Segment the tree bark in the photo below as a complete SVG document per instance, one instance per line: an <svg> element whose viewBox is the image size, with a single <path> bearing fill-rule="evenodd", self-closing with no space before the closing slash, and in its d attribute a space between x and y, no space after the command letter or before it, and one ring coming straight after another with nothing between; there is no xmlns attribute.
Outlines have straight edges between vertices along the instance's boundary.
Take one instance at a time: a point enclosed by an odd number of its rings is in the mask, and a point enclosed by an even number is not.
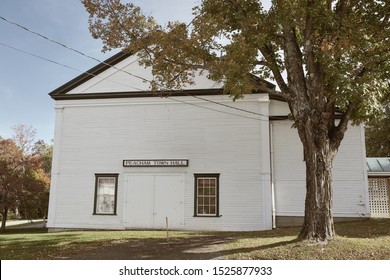
<svg viewBox="0 0 390 280"><path fill-rule="evenodd" d="M5 229L7 217L8 211L8 207L5 206L2 212L2 220L0 232L3 233L5 232Z"/></svg>
<svg viewBox="0 0 390 280"><path fill-rule="evenodd" d="M326 120L321 120L318 118L309 118L304 127L300 129L300 136L304 146L306 169L306 194L304 224L298 238L309 240L318 241L326 241L335 236L335 232L332 211L332 164L337 151L331 144Z"/></svg>
<svg viewBox="0 0 390 280"><path fill-rule="evenodd" d="M304 224L301 231L299 237L303 239L321 241L325 241L335 236L335 232L332 211L332 169L332 159L323 152L324 148L319 148L314 153L314 155L306 158L306 192Z"/></svg>

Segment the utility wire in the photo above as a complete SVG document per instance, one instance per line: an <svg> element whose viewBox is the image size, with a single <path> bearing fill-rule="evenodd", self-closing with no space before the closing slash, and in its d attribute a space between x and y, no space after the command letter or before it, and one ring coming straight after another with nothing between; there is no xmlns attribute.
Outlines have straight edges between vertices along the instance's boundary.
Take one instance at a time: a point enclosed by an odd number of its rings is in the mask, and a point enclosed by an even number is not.
<svg viewBox="0 0 390 280"><path fill-rule="evenodd" d="M77 53L83 56L87 57L100 63L102 63L102 61L86 54L78 50L68 46L58 41L57 41L30 29L22 25L15 22L11 21L7 19L2 16L0 16L0 19L10 24L22 29L26 31L42 38L46 40L56 44L62 47Z"/></svg>
<svg viewBox="0 0 390 280"><path fill-rule="evenodd" d="M2 42L0 42L0 46L1 45L14 50L34 57L51 63L79 72L83 74L86 74L92 77L96 77L101 79L101 81L105 80L128 87L138 90L142 91L143 90L126 84L120 83L116 81L110 80L106 78L102 78L95 74L91 73L87 71L83 71L77 68L61 63L45 57L26 51L21 49Z"/></svg>
<svg viewBox="0 0 390 280"><path fill-rule="evenodd" d="M23 53L37 58L43 60L47 61L51 63L59 65L67 68L73 70L83 73L84 72L80 70L75 68L58 62L41 56L24 50L18 48L7 44L5 43L0 42L0 45L4 46L11 49L18 51ZM89 75L93 75L93 74L86 72L85 73Z"/></svg>
<svg viewBox="0 0 390 280"><path fill-rule="evenodd" d="M56 40L50 38L38 32L32 30L22 25L7 19L0 15L0 19L6 22L42 38L46 40L56 44L62 47L77 53L83 56L88 58L119 71L125 73L141 80L150 84L153 82L140 76L134 74L117 67L106 62L86 54L74 48L68 46ZM240 111L268 118L270 116L263 114L247 110L233 106L225 104L197 96L184 91L180 91L168 88L164 89L168 91L179 92L186 95L208 102Z"/></svg>
<svg viewBox="0 0 390 280"><path fill-rule="evenodd" d="M0 19L8 23L18 27L26 31L42 38L45 40L49 41L58 45L62 47L77 53L78 54L93 60L104 65L114 69L125 73L134 77L142 80L146 82L151 83L152 82L140 76L136 75L133 74L124 70L99 59L98 59L76 49L68 46L56 40L50 38L37 32L30 29L22 25L7 19L0 15Z"/></svg>
<svg viewBox="0 0 390 280"><path fill-rule="evenodd" d="M1 45L14 50L25 54L57 65L86 74L92 77L96 77L103 81L105 80L116 84L134 89L138 90L139 91L145 91L142 89L118 82L107 78L103 78L95 74L89 72L85 72L79 69L58 62L30 52L23 50L7 44L0 42L0 46ZM181 103L189 105L208 110L229 115L260 121L267 121L267 120L251 117L241 115L229 112L219 110L207 107L202 106L198 104L193 103L166 96L165 98Z"/></svg>

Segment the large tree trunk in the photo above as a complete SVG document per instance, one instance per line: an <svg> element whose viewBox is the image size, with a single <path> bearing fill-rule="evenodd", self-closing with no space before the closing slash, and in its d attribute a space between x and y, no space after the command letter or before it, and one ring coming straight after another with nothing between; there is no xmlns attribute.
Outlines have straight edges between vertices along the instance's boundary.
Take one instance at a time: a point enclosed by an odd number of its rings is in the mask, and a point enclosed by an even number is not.
<svg viewBox="0 0 390 280"><path fill-rule="evenodd" d="M331 238L335 235L332 212L332 162L333 160L327 152L327 147L318 147L313 153L312 155L306 157L306 189L305 212L303 228L300 233L300 238L312 240L317 240L324 241Z"/></svg>
<svg viewBox="0 0 390 280"><path fill-rule="evenodd" d="M5 232L5 228L7 217L8 211L8 207L5 207L2 212L2 220L0 232L3 233Z"/></svg>
<svg viewBox="0 0 390 280"><path fill-rule="evenodd" d="M306 189L305 212L303 227L299 235L300 238L309 240L322 241L326 241L335 236L335 232L332 213L332 164L337 151L331 144L328 128L325 121L315 118L309 120L301 130L300 136L304 146L306 169Z"/></svg>

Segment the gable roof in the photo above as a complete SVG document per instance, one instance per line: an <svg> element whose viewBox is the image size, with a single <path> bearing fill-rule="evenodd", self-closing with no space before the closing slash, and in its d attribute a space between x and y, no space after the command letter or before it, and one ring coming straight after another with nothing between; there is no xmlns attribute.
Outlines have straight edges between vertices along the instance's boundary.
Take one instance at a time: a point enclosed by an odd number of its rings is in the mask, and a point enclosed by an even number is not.
<svg viewBox="0 0 390 280"><path fill-rule="evenodd" d="M105 71L111 67L111 65L114 65L132 55L131 53L119 52L101 63L90 69L61 86L49 93L50 96L54 99L59 96L63 95L73 89L91 79L95 76Z"/></svg>
<svg viewBox="0 0 390 280"><path fill-rule="evenodd" d="M123 72L122 75L128 72L117 67L118 63L124 63L126 59L130 59L133 54L128 52L121 51L94 67L49 93L52 98L56 100L75 99L90 99L111 98L134 97L154 97L160 93L151 93L147 88L143 89L134 87L136 91L120 90L115 90L107 89L103 91L93 91L93 87L92 85L88 91L82 91L74 92L87 83L91 83L93 79L99 75L103 75L105 71L110 71L114 69L119 70L115 73ZM192 95L206 95L223 94L223 86L213 82L213 86L204 88L195 88L185 89L185 92ZM269 82L260 79L254 76L254 81L260 85L259 90L252 93L264 93L263 88L274 89L275 85ZM174 90L161 92L161 95L178 96L183 95L183 91ZM101 78L101 80L95 83L95 85L106 80L106 78ZM134 77L129 78L138 78L135 74ZM132 62L127 65L133 64Z"/></svg>

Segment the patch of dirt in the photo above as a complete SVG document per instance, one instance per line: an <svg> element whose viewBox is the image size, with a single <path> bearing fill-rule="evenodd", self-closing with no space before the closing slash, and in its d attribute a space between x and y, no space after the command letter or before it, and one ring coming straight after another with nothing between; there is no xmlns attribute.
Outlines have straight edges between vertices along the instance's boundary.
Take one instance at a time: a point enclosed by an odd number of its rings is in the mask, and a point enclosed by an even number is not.
<svg viewBox="0 0 390 280"><path fill-rule="evenodd" d="M189 237L172 239L169 243L165 240L161 239L153 242L147 239L135 239L115 241L111 242L110 244L95 248L86 252L82 252L65 257L65 259L84 260L194 260L217 259L224 255L224 245L233 239L225 236L203 235L195 235Z"/></svg>

